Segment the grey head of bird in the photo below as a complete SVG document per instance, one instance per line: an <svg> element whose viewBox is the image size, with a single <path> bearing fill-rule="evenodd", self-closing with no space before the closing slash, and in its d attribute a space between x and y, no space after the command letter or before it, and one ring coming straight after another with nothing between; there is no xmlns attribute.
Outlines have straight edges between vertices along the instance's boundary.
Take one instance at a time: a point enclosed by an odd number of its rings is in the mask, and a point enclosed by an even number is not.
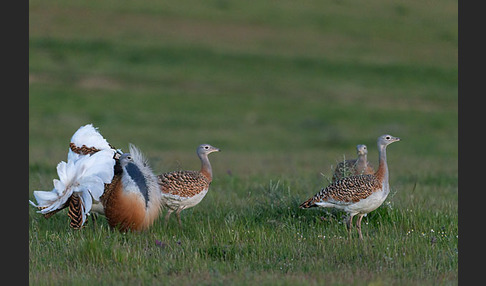
<svg viewBox="0 0 486 286"><path fill-rule="evenodd" d="M207 155L214 152L218 152L221 151L220 149L215 147L208 144L202 144L198 146L197 151L198 156L204 155L208 156Z"/></svg>
<svg viewBox="0 0 486 286"><path fill-rule="evenodd" d="M381 148L382 146L386 146L394 142L400 141L401 139L388 134L386 134L379 137L378 138L377 142L378 146L378 148Z"/></svg>
<svg viewBox="0 0 486 286"><path fill-rule="evenodd" d="M367 155L368 152L367 147L367 146L363 144L358 144L356 148L357 148L357 154L360 155Z"/></svg>
<svg viewBox="0 0 486 286"><path fill-rule="evenodd" d="M124 153L120 156L119 160L121 168L122 167L126 167L128 163L132 163L134 162L131 153Z"/></svg>

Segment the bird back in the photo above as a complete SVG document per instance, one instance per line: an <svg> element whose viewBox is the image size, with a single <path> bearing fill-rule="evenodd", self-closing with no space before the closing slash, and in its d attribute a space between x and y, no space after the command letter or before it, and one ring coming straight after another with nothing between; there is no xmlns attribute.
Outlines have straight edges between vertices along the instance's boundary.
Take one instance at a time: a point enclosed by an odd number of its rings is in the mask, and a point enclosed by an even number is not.
<svg viewBox="0 0 486 286"><path fill-rule="evenodd" d="M354 203L368 197L375 191L381 188L381 181L374 175L357 175L343 178L331 184L300 205L300 208L307 208L316 206L316 203L321 202L326 202L343 205Z"/></svg>
<svg viewBox="0 0 486 286"><path fill-rule="evenodd" d="M157 177L161 192L164 194L182 197L192 197L198 194L204 190L209 188L210 183L209 179L198 171L175 171L162 174Z"/></svg>

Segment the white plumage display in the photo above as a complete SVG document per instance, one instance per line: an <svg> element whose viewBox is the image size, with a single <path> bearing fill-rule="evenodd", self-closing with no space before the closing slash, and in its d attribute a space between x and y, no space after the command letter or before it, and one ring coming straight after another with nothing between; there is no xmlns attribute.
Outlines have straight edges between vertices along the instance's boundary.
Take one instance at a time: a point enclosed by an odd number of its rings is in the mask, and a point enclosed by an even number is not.
<svg viewBox="0 0 486 286"><path fill-rule="evenodd" d="M115 155L118 151L111 147L108 143L92 125L92 123L79 128L71 138L67 162L61 161L57 166L57 171L59 178L53 180L54 189L50 191L34 191L34 196L38 204L29 202L40 209L38 212L43 214L48 218L60 210L69 207L69 215L71 219L71 226L74 228L80 228L86 221L86 215L90 212L93 202L98 203L104 191L105 185L110 183L114 175Z"/></svg>
<svg viewBox="0 0 486 286"><path fill-rule="evenodd" d="M130 150L133 154L123 154L109 144L92 124L88 124L79 128L71 138L67 162L61 161L57 167L58 179L53 180L54 188L50 191L34 191L34 196L37 203L30 201L28 202L41 210L37 211L47 218L65 208L69 208L68 215L71 219L70 226L76 229L80 228L85 224L87 216L92 211L106 215L110 226L117 227L122 231L131 230L142 230L148 228L158 215L160 208L160 193L156 178L139 150L134 146L130 144Z"/></svg>
<svg viewBox="0 0 486 286"><path fill-rule="evenodd" d="M86 220L86 216L91 209L92 201L98 202L104 191L104 184L109 184L113 176L113 167L115 163L112 152L105 150L91 155L87 155L83 156L77 160L73 160L66 162L63 161L58 164L57 171L59 179L53 179L54 188L51 192L41 191L34 191L34 195L38 204L31 203L35 206L42 208L39 212L43 214L58 210L63 208L72 195L79 196L81 200L82 218L82 225Z"/></svg>

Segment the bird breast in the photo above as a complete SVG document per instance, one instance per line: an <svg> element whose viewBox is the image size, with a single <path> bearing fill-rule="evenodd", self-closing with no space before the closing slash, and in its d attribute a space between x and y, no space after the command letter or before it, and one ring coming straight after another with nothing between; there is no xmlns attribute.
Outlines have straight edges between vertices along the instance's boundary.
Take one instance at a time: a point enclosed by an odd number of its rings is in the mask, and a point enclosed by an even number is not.
<svg viewBox="0 0 486 286"><path fill-rule="evenodd" d="M374 210L380 206L384 201L387 197L385 193L381 189L374 192L369 196L366 198L349 205L344 209L347 211L353 213L357 213L366 214Z"/></svg>

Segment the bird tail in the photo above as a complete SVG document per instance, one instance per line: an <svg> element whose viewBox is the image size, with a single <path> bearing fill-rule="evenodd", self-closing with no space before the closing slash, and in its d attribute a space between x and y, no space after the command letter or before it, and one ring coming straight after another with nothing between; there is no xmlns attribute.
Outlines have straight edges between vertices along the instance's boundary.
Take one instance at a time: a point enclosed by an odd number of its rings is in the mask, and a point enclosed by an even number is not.
<svg viewBox="0 0 486 286"><path fill-rule="evenodd" d="M64 208L69 207L69 212L68 214L71 219L71 226L75 228L80 228L86 220L86 215L90 212L93 200L99 202L101 194L103 195L105 184L109 184L113 178L115 161L114 156L115 151L97 131L93 127L89 124L78 129L72 138L67 162L61 161L57 166L58 179L53 180L54 188L50 191L33 191L37 204L29 200L30 204L38 208L37 212L43 214L46 218ZM86 152L86 150L90 150L95 152ZM72 145L76 147L73 151Z"/></svg>
<svg viewBox="0 0 486 286"><path fill-rule="evenodd" d="M102 150L109 150L117 154L122 154L121 150L117 149L107 142L107 141L92 124L88 124L81 127L76 131L72 137L69 145L70 149L68 153L68 161L76 160L85 155L90 155Z"/></svg>
<svg viewBox="0 0 486 286"><path fill-rule="evenodd" d="M92 154L97 150L104 150L111 149L111 146L103 136L99 133L98 128L94 128L92 124L88 124L80 127L73 135L70 142L74 148L76 148L83 153L87 154L91 152Z"/></svg>
<svg viewBox="0 0 486 286"><path fill-rule="evenodd" d="M315 207L314 200L314 198L311 198L301 204L301 205L298 207L302 209L306 208Z"/></svg>
<svg viewBox="0 0 486 286"><path fill-rule="evenodd" d="M298 207L302 209L306 208L317 207L317 205L315 204L317 201L316 196L314 196L310 198L304 202Z"/></svg>

